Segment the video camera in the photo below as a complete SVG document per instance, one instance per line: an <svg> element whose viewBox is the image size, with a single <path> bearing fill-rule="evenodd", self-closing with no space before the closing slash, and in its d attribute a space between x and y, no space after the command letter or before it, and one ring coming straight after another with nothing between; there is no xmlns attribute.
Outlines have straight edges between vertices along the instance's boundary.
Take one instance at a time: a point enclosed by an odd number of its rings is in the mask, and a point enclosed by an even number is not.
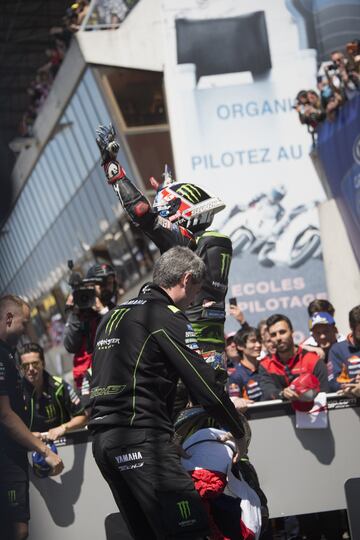
<svg viewBox="0 0 360 540"><path fill-rule="evenodd" d="M68 267L71 272L68 282L72 289L73 301L75 306L82 310L91 309L95 302L95 288L84 285L87 282L82 279L79 273L73 271L74 264L72 260L68 260Z"/></svg>

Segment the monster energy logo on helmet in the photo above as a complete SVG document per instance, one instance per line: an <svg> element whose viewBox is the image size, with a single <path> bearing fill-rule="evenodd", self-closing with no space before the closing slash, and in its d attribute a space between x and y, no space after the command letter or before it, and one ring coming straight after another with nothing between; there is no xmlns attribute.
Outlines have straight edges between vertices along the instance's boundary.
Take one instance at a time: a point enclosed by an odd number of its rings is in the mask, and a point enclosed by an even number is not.
<svg viewBox="0 0 360 540"><path fill-rule="evenodd" d="M231 257L230 253L221 253L221 277L225 280L228 275L230 267Z"/></svg>
<svg viewBox="0 0 360 540"><path fill-rule="evenodd" d="M119 324L125 315L130 309L131 308L118 308L120 309L115 309L106 325L105 332L106 334L110 334L112 331L117 329L119 325Z"/></svg>
<svg viewBox="0 0 360 540"><path fill-rule="evenodd" d="M204 199L204 196L202 192L199 188L192 184L181 184L179 188L175 190L179 195L183 195L182 196L187 198L190 202L195 203L196 203Z"/></svg>
<svg viewBox="0 0 360 540"><path fill-rule="evenodd" d="M190 508L189 501L185 500L177 502L177 505L179 509L181 517L181 519L185 520L190 518L191 513Z"/></svg>

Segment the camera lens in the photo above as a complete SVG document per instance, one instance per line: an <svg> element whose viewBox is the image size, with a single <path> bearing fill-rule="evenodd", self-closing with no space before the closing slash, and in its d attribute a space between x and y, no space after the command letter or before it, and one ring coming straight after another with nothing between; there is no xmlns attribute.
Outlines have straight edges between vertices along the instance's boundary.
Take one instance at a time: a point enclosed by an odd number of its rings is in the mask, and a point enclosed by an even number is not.
<svg viewBox="0 0 360 540"><path fill-rule="evenodd" d="M79 309L90 309L94 305L95 301L95 288L80 287L75 290L73 295L74 303Z"/></svg>

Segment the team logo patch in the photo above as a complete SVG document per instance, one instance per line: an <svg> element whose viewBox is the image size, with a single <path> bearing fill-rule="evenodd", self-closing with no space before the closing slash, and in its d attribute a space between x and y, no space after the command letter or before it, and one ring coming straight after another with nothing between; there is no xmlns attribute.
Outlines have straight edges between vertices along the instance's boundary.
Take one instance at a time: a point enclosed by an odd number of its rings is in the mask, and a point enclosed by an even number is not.
<svg viewBox="0 0 360 540"><path fill-rule="evenodd" d="M143 457L140 451L135 451L115 456L116 465L117 464L118 471L122 471L134 469L142 467L144 463Z"/></svg>

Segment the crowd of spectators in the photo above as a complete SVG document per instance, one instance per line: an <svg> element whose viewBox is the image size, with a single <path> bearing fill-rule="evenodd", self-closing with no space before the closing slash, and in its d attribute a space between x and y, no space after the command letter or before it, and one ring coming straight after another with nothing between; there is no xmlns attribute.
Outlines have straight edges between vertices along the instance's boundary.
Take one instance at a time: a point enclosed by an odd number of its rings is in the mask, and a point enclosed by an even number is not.
<svg viewBox="0 0 360 540"><path fill-rule="evenodd" d="M318 72L317 79L317 91L313 89L299 91L296 97L294 108L298 113L300 122L306 125L314 140L317 128L323 120L334 121L338 110L346 101L350 100L360 93L360 40L354 39L346 44L345 52L338 50L332 52L329 61L322 63Z"/></svg>
<svg viewBox="0 0 360 540"><path fill-rule="evenodd" d="M46 100L54 80L64 58L71 41L72 35L78 31L86 18L88 17L86 30L99 29L117 29L128 13L139 0L99 0L89 14L90 0L80 0L70 5L62 20L63 26L49 28L49 44L45 50L46 62L37 69L36 73L27 90L29 101L28 107L22 117L19 128L19 134L23 137L32 137L34 123L38 114Z"/></svg>
<svg viewBox="0 0 360 540"><path fill-rule="evenodd" d="M229 305L230 314L241 324L240 329L226 336L226 351L228 366L228 392L231 398L237 400L237 408L245 412L250 405L255 402L281 399L285 402L290 402L294 409L302 412L311 410L314 403L313 399L303 400L308 391L332 393L336 392L347 397L360 397L360 304L349 311L349 321L350 333L346 336L339 334L334 317L335 311L333 306L329 301L322 299L315 299L308 306L310 335L299 345L294 342L292 321L284 314L273 314L266 320L260 321L257 327L250 327L241 311L236 305ZM286 538L339 540L348 537L346 518L342 511L332 511L325 514L311 514L287 517L282 523L277 523L275 530L283 530Z"/></svg>
<svg viewBox="0 0 360 540"><path fill-rule="evenodd" d="M288 400L294 402L301 400L301 395L293 389L293 381L301 375L310 373L318 379L320 391L358 395L360 387L360 306L355 306L349 313L350 334L346 337L338 332L334 317L335 309L328 300L315 299L308 306L310 335L300 345L295 344L293 337L293 326L291 320L283 314L273 314L265 321L260 321L256 328L248 325L239 307L233 305L229 306L230 313L241 325L239 331L226 335L226 350L229 380L228 387L230 395L242 398L244 409L253 402L276 399Z"/></svg>
<svg viewBox="0 0 360 540"><path fill-rule="evenodd" d="M74 3L67 9L63 19L63 26L49 28L49 41L48 46L45 50L46 62L37 69L34 79L31 81L27 91L29 98L29 105L22 117L19 128L20 135L23 137L29 137L33 136L33 126L38 114L46 100L54 80L64 58L73 34L78 31L89 9L89 0L79 0L79 2Z"/></svg>

